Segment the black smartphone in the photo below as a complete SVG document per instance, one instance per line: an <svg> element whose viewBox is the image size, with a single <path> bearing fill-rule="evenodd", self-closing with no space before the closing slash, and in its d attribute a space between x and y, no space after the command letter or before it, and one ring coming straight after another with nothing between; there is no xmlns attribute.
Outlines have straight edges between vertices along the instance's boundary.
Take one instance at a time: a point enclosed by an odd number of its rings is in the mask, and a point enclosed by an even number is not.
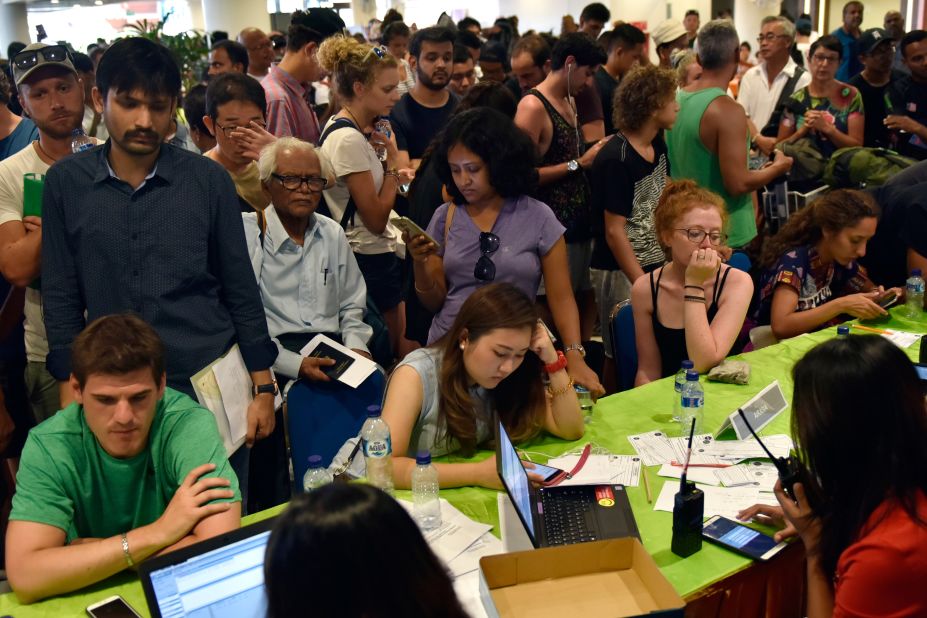
<svg viewBox="0 0 927 618"><path fill-rule="evenodd" d="M743 555L759 561L767 561L787 546L786 542L777 543L771 536L762 533L736 521L720 516L714 516L703 524L702 534L705 538Z"/></svg>
<svg viewBox="0 0 927 618"><path fill-rule="evenodd" d="M139 614L121 597L117 595L103 600L86 608L86 613L92 618L141 618Z"/></svg>
<svg viewBox="0 0 927 618"><path fill-rule="evenodd" d="M537 474L543 477L544 483L549 482L558 476L565 473L564 471L558 468L538 463L530 462L534 465L533 469L526 469L529 474Z"/></svg>

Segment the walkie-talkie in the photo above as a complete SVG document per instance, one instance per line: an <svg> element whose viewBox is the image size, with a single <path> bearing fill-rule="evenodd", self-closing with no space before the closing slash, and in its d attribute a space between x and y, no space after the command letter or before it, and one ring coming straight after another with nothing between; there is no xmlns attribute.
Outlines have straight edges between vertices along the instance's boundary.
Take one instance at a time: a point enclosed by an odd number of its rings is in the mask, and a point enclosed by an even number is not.
<svg viewBox="0 0 927 618"><path fill-rule="evenodd" d="M753 436L772 461L777 469L780 481L786 493L793 501L797 501L793 491L794 484L802 480L802 473L803 469L799 461L791 456L785 457L775 457L760 439L748 421L742 409L738 409L738 413Z"/></svg>
<svg viewBox="0 0 927 618"><path fill-rule="evenodd" d="M687 472L691 455L695 424L693 417L688 444L688 451L680 482L680 490L675 497L673 513L673 524L671 549L673 553L682 557L687 557L700 550L702 545L702 532L704 513L704 493L696 487L695 482L687 482Z"/></svg>

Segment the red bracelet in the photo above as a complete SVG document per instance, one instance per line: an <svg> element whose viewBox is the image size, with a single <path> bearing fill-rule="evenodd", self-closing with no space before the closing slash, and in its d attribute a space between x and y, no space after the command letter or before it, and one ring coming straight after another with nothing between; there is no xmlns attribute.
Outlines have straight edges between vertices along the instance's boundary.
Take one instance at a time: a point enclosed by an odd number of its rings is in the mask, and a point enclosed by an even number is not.
<svg viewBox="0 0 927 618"><path fill-rule="evenodd" d="M544 365L544 371L549 374L551 374L566 368L567 366L567 359L562 351L557 350L557 360L553 363Z"/></svg>

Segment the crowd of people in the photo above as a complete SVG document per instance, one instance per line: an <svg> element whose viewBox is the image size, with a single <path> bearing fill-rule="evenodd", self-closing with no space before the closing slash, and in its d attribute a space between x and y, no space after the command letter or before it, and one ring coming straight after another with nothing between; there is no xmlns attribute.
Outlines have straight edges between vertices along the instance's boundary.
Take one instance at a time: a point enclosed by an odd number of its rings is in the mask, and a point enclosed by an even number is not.
<svg viewBox="0 0 927 618"><path fill-rule="evenodd" d="M64 43L11 46L0 82L0 382L0 447L19 466L6 539L6 570L19 600L29 602L85 587L150 557L239 526L240 516L290 499L284 412L273 401L290 380L326 381L333 359L302 356L300 349L321 333L390 371L382 415L391 428L396 488L408 488L416 452L471 455L491 441L494 415L517 443L545 434L576 441L585 431L576 389L601 397L618 389L610 324L613 307L630 300L634 318L638 386L676 373L687 358L699 373L754 345L749 333L763 327L782 340L849 319L885 316L880 298L899 289L912 268L927 268L927 30L906 31L899 12L885 14L885 27L860 31L864 6L853 0L843 8L843 26L819 37L807 17L771 16L761 20L756 65L729 17L701 23L697 10L643 31L593 2L559 32L519 32L517 17L500 18L487 28L470 17L417 29L392 10L364 35L350 36L335 10L296 10L285 34L245 27L234 40L216 35L190 86L169 50L146 37L127 37L80 54ZM809 616L859 612L914 616L927 610L912 576L885 583L880 564L924 577L927 565L914 551L927 545L927 466L922 464L927 418L914 371L903 355L879 338L855 337L819 346L796 365L793 422L800 457L811 473L780 509L758 507L744 514L786 523L808 550ZM373 488L332 487L294 500L272 535L265 567L270 614L289 615L302 582L353 569L345 551L362 531L403 543L387 550L408 565L376 597L393 599L394 615L463 615L446 576L403 512ZM801 209L777 230L764 217L762 193L783 182L823 184L813 161L853 147L893 149L907 168L876 188L833 189ZM196 404L191 377L236 346L249 373L253 398L247 410L245 445L227 453L211 415ZM844 426L847 415L858 425L890 383L893 409L859 446L858 474L873 482L855 502L845 458L831 442L863 440ZM500 487L493 457L479 462L437 463L441 487ZM894 438L908 460L877 480L865 467L890 454ZM72 140L83 133L96 145L72 153ZM361 594L351 615L371 615ZM312 566L298 561L305 552L318 552ZM418 572L430 585L409 585Z"/></svg>

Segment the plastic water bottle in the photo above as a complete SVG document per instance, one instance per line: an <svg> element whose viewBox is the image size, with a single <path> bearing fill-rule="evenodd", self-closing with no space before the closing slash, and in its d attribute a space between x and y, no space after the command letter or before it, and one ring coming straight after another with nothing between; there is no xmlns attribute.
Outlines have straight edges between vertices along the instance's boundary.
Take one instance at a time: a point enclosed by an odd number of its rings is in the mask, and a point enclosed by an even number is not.
<svg viewBox="0 0 927 618"><path fill-rule="evenodd" d="M690 429L693 417L695 420L695 433L699 435L703 423L704 407L704 392L699 381L699 373L693 369L688 369L686 375L686 381L682 388L681 399L681 414L684 431L684 435L688 435Z"/></svg>
<svg viewBox="0 0 927 618"><path fill-rule="evenodd" d="M916 318L920 316L923 311L924 304L925 282L922 276L922 271L919 269L913 269L910 276L906 281L906 315L910 318Z"/></svg>
<svg viewBox="0 0 927 618"><path fill-rule="evenodd" d="M431 462L430 452L422 451L417 454L416 461L416 466L411 475L411 481L413 501L413 514L421 529L425 531L440 527L442 520L440 508L438 470Z"/></svg>
<svg viewBox="0 0 927 618"><path fill-rule="evenodd" d="M850 327L845 325L841 325L837 327L837 336L843 338L849 336L850 332Z"/></svg>
<svg viewBox="0 0 927 618"><path fill-rule="evenodd" d="M680 413L682 388L686 381L686 372L694 367L692 360L682 360L681 367L675 376L674 388L675 392L674 400L673 415L672 420L675 422L681 422L681 418Z"/></svg>
<svg viewBox="0 0 927 618"><path fill-rule="evenodd" d="M394 487L392 469L391 452L392 454L390 431L388 425L381 417L381 408L377 405L372 405L367 408L368 417L361 429L361 437L366 469L366 475L369 483L391 494Z"/></svg>
<svg viewBox="0 0 927 618"><path fill-rule="evenodd" d="M95 143L93 139L86 135L86 134L82 128L77 128L72 131L71 152L74 153L78 153L94 147Z"/></svg>
<svg viewBox="0 0 927 618"><path fill-rule="evenodd" d="M322 486L333 482L333 478L331 474L322 464L322 458L318 455L313 455L308 458L309 467L303 477L303 489L306 494Z"/></svg>
<svg viewBox="0 0 927 618"><path fill-rule="evenodd" d="M384 134L387 138L391 138L392 130L390 122L388 118L379 118L374 124L374 130ZM387 159L387 150L386 146L377 144L374 148L378 158L381 162L385 162Z"/></svg>

